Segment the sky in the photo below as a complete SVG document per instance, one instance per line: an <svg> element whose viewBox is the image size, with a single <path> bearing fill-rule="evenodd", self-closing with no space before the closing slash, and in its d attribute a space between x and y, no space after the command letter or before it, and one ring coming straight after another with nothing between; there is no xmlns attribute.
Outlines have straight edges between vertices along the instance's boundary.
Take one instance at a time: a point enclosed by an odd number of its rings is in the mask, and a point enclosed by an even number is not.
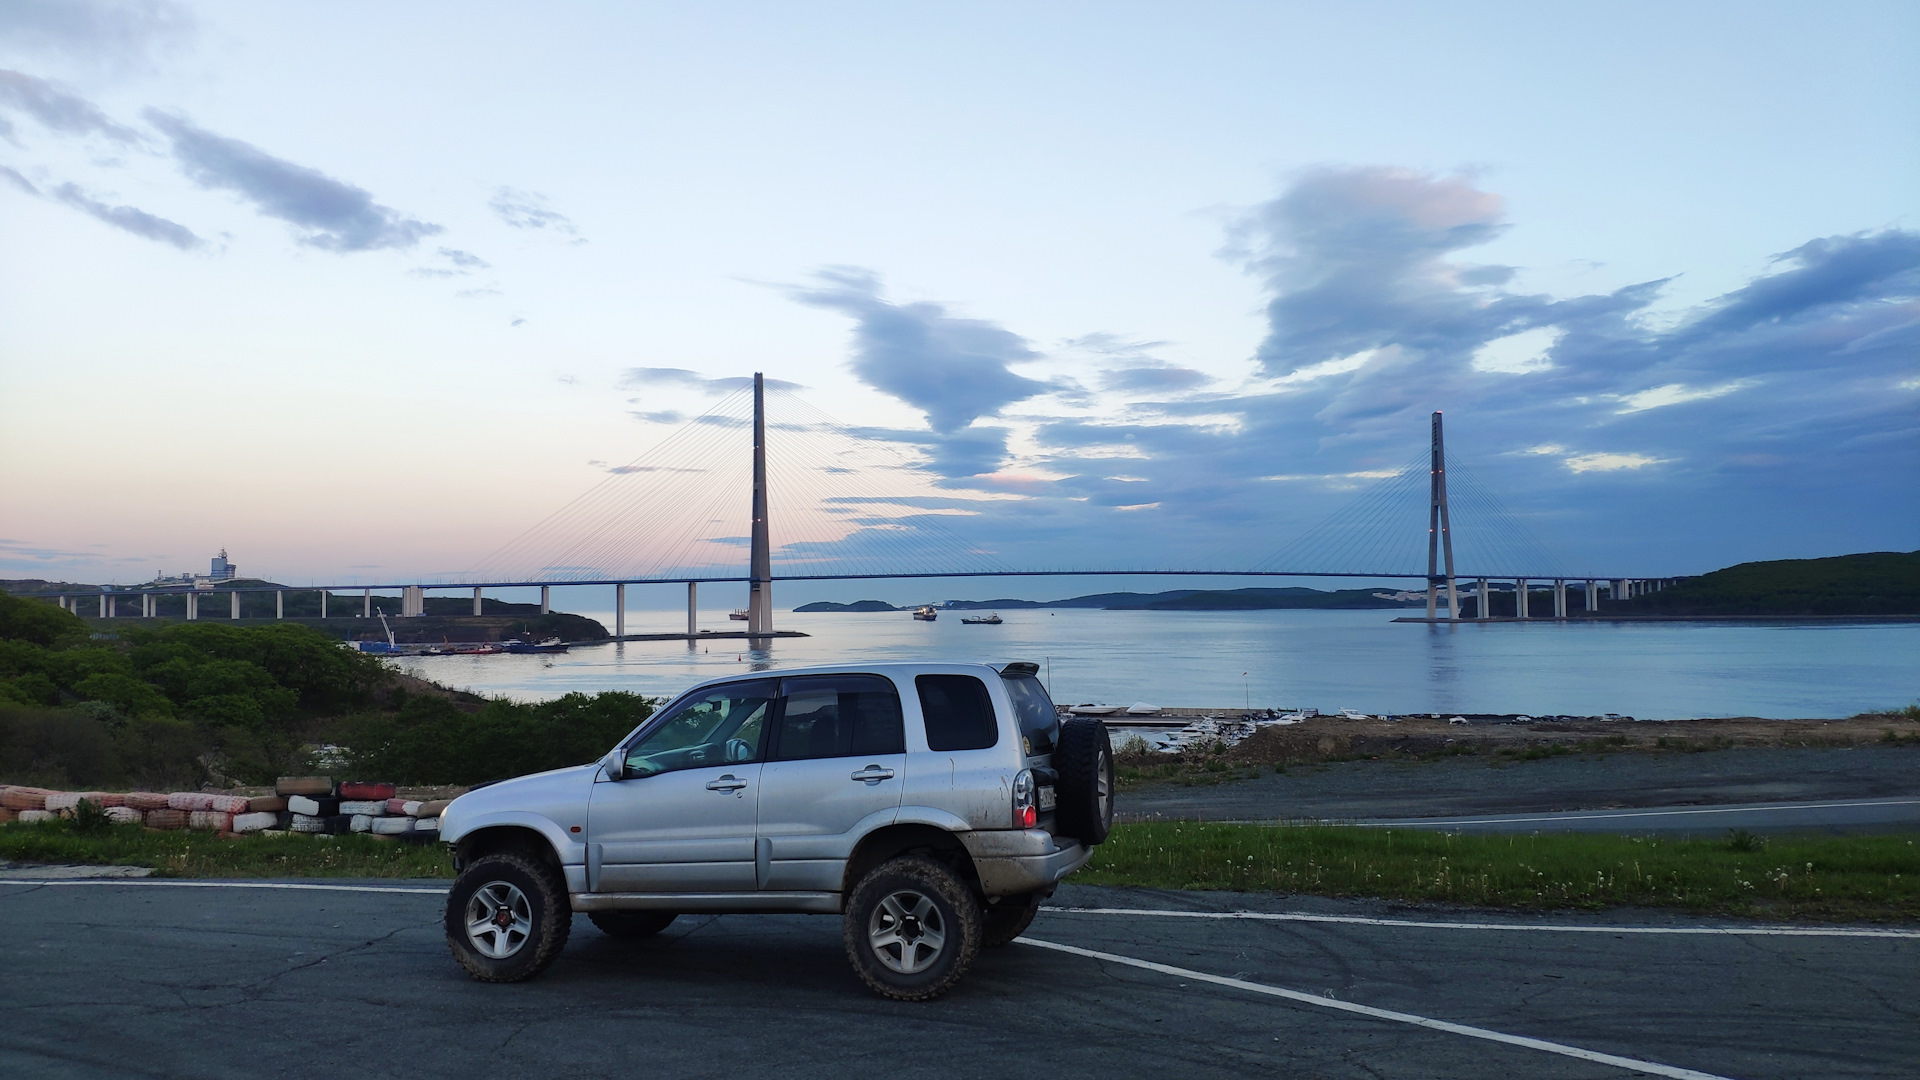
<svg viewBox="0 0 1920 1080"><path fill-rule="evenodd" d="M769 377L776 561L782 567L1424 571L1424 486L1393 479L1426 450L1431 412L1444 412L1463 573L1690 574L1741 561L1920 548L1920 7L1909 4L970 4L179 4L164 0L9 0L0 6L0 577L131 583L194 568L225 547L245 573L288 582L400 582L660 573L744 561L744 377ZM994 595L1052 595L1050 586L1013 582Z"/></svg>

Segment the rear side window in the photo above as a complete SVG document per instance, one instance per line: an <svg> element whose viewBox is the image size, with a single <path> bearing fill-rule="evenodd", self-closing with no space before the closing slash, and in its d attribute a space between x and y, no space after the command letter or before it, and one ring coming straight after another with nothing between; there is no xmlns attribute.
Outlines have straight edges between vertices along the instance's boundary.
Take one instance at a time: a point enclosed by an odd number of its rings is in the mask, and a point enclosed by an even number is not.
<svg viewBox="0 0 1920 1080"><path fill-rule="evenodd" d="M892 682L876 676L843 676L813 676L788 679L782 685L782 707L773 753L774 761L898 754L905 751L901 705Z"/></svg>
<svg viewBox="0 0 1920 1080"><path fill-rule="evenodd" d="M1020 730L1029 745L1028 753L1037 755L1050 753L1054 749L1059 725L1058 712L1039 679L1030 676L1002 676L1015 710Z"/></svg>
<svg viewBox="0 0 1920 1080"><path fill-rule="evenodd" d="M915 683L924 715L928 745L933 751L957 751L989 748L997 742L998 726L986 685L977 676L928 674L915 677Z"/></svg>

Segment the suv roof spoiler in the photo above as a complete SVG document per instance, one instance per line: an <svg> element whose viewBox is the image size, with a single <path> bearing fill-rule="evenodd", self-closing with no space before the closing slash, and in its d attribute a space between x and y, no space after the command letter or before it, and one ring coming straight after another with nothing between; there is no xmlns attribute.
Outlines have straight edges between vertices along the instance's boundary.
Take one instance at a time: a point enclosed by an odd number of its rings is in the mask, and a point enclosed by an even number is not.
<svg viewBox="0 0 1920 1080"><path fill-rule="evenodd" d="M1004 677L1033 677L1038 675L1040 669L1038 664L1030 662L1011 662L1004 665L999 670Z"/></svg>

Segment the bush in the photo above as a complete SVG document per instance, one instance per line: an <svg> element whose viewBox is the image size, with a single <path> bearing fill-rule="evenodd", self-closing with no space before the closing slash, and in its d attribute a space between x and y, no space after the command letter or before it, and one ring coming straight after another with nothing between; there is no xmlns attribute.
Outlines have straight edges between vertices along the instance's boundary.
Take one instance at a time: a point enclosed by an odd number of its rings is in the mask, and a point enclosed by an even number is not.
<svg viewBox="0 0 1920 1080"><path fill-rule="evenodd" d="M18 640L41 646L52 646L62 642L87 639L90 635L88 625L77 616L43 600L19 598L0 593L0 639Z"/></svg>
<svg viewBox="0 0 1920 1080"><path fill-rule="evenodd" d="M412 695L396 713L364 714L342 721L336 741L347 747L348 766L356 774L415 784L470 784L590 762L600 757L653 712L654 701L625 691L594 695L570 694L551 702L529 705L494 699L476 712L464 712L444 698Z"/></svg>

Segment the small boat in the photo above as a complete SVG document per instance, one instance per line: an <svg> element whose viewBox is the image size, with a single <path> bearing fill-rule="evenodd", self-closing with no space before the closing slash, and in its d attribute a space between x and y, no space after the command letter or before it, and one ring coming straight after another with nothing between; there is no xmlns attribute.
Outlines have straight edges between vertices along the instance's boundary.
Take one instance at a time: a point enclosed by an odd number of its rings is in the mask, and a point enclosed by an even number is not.
<svg viewBox="0 0 1920 1080"><path fill-rule="evenodd" d="M1106 716L1120 713L1124 710L1123 706L1089 703L1072 706L1068 711L1074 716Z"/></svg>
<svg viewBox="0 0 1920 1080"><path fill-rule="evenodd" d="M1348 708L1342 708L1338 712L1342 717L1351 720L1369 720L1374 719L1374 717L1354 709Z"/></svg>
<svg viewBox="0 0 1920 1080"><path fill-rule="evenodd" d="M911 612L914 619L922 621L935 621L937 618L937 610L931 605L922 605Z"/></svg>
<svg viewBox="0 0 1920 1080"><path fill-rule="evenodd" d="M1126 715L1133 716L1157 716L1161 711L1159 706L1141 701L1134 703L1125 710Z"/></svg>
<svg viewBox="0 0 1920 1080"><path fill-rule="evenodd" d="M966 616L961 619L962 624L975 625L999 625L1003 623L1002 619L996 612L985 616Z"/></svg>
<svg viewBox="0 0 1920 1080"><path fill-rule="evenodd" d="M736 621L749 621L750 615L749 611L744 609L734 610L729 612L729 619Z"/></svg>

